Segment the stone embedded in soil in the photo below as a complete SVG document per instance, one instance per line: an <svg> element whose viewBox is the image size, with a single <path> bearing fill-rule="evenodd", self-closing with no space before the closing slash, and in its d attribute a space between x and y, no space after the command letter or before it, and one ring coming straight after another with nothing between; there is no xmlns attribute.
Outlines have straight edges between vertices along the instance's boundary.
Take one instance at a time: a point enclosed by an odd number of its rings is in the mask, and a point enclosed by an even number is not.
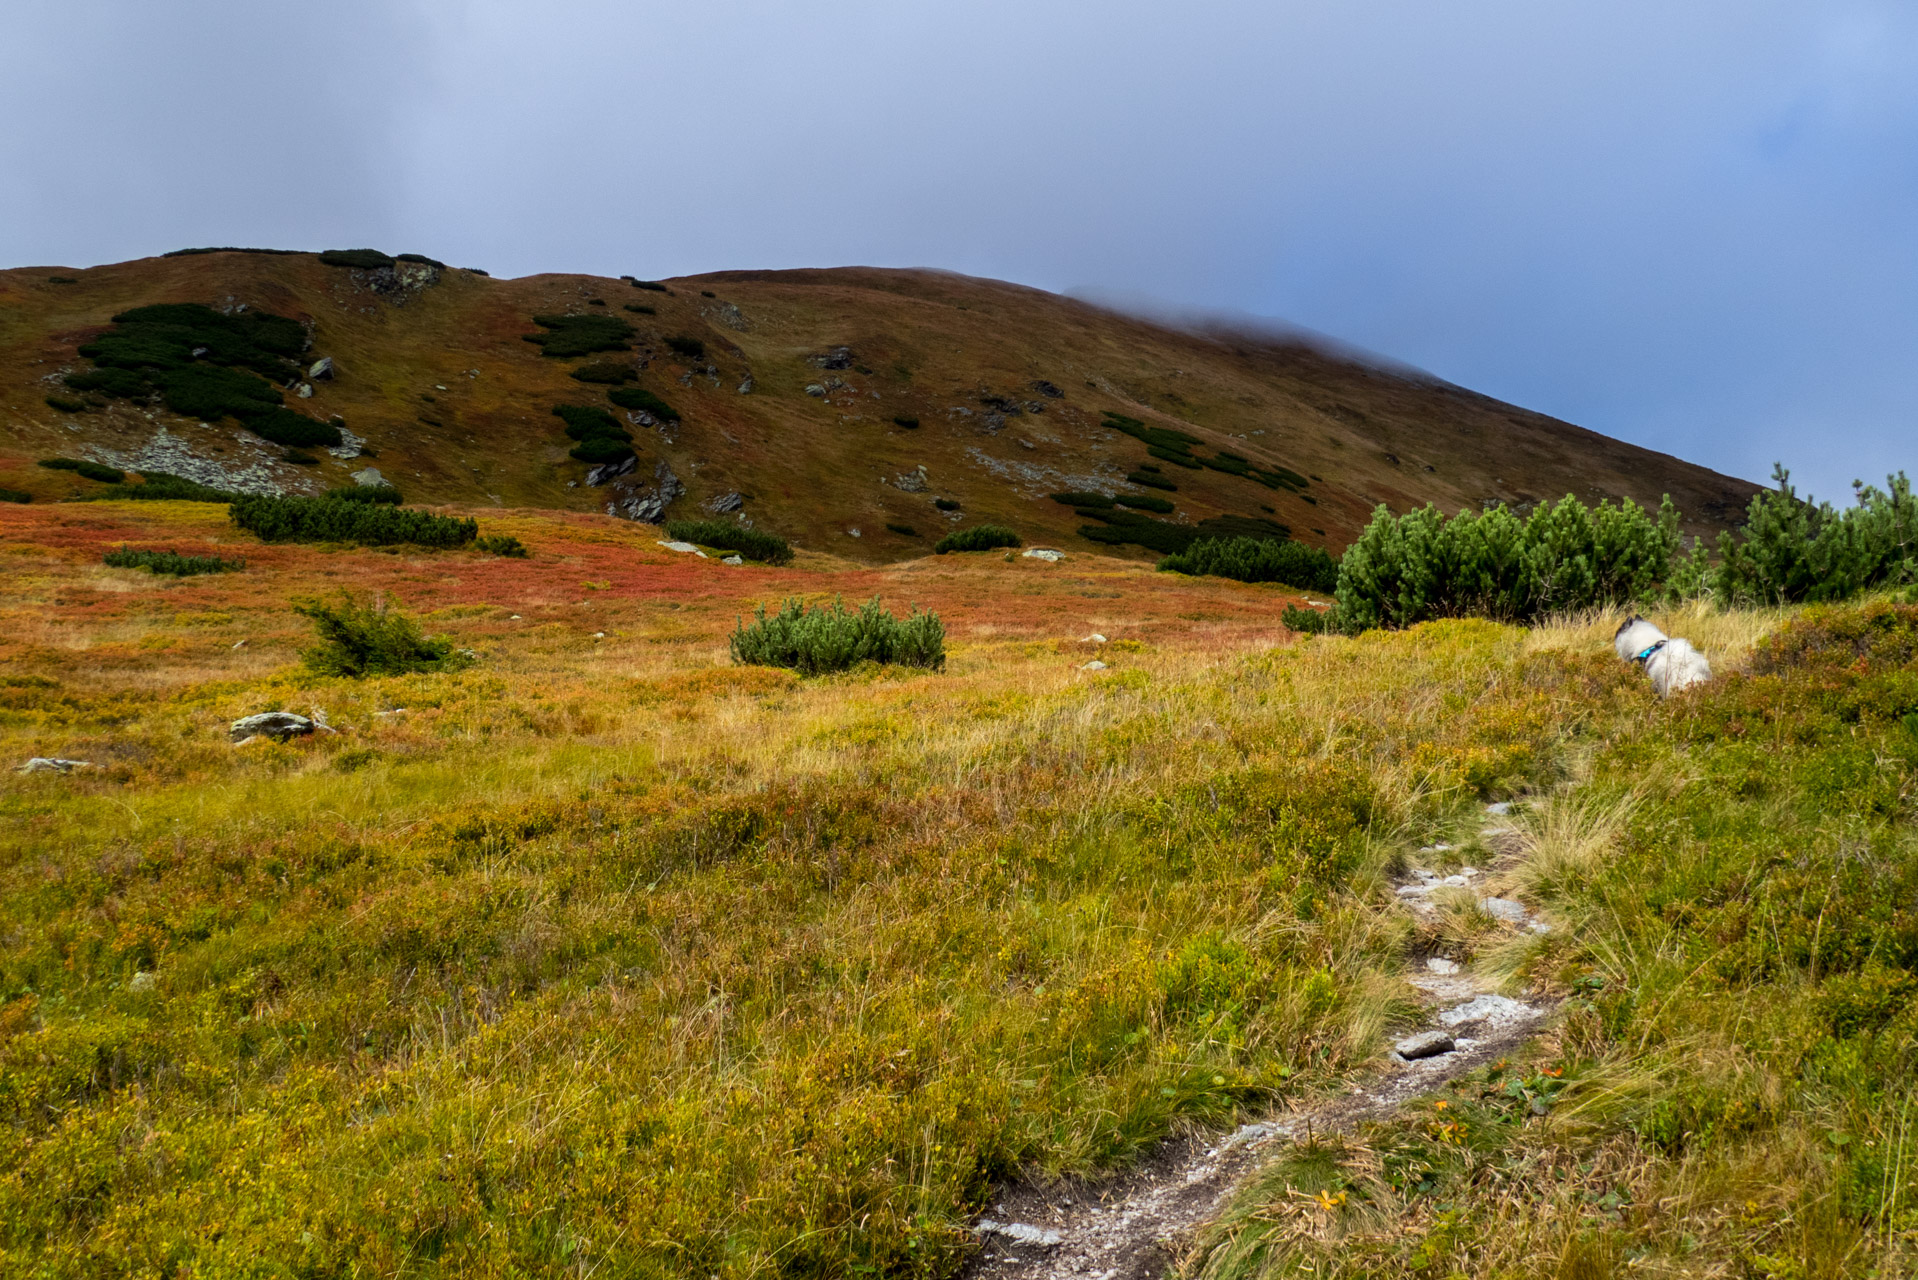
<svg viewBox="0 0 1918 1280"><path fill-rule="evenodd" d="M232 722L229 731L231 741L238 744L255 737L265 737L280 741L313 733L316 727L316 721L293 713L280 711L251 715Z"/></svg>
<svg viewBox="0 0 1918 1280"><path fill-rule="evenodd" d="M1425 966L1429 972L1442 976L1448 976L1456 974L1459 970L1459 966L1457 962L1440 957L1431 957L1426 960Z"/></svg>
<svg viewBox="0 0 1918 1280"><path fill-rule="evenodd" d="M1452 1052L1456 1046L1454 1038L1446 1032L1434 1030L1418 1034L1399 1041L1395 1046L1395 1051L1403 1060L1412 1061L1433 1057Z"/></svg>
<svg viewBox="0 0 1918 1280"><path fill-rule="evenodd" d="M1486 813L1495 816L1504 816L1510 813L1513 806L1511 801L1490 804L1486 805Z"/></svg>
<svg viewBox="0 0 1918 1280"><path fill-rule="evenodd" d="M22 773L53 772L64 774L75 768L90 768L90 762L60 758L35 757L29 759L15 771Z"/></svg>
<svg viewBox="0 0 1918 1280"><path fill-rule="evenodd" d="M1063 1239L1058 1232L1021 1223L1001 1223L988 1219L983 1219L975 1226L978 1233L984 1235L997 1235L1016 1244L1049 1247L1058 1245Z"/></svg>
<svg viewBox="0 0 1918 1280"><path fill-rule="evenodd" d="M1481 898L1478 904L1480 910L1503 922L1519 925L1526 923L1529 914L1524 905L1513 900L1496 897Z"/></svg>

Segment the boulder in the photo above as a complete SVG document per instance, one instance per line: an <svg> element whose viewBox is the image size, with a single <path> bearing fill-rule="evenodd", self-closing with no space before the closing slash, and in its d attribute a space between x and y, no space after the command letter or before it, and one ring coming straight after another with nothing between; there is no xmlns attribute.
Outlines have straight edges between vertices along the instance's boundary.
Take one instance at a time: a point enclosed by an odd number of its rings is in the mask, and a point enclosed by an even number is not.
<svg viewBox="0 0 1918 1280"><path fill-rule="evenodd" d="M1452 1052L1457 1047L1454 1038L1446 1032L1434 1030L1418 1034L1398 1041L1394 1050L1403 1060L1412 1061L1433 1057Z"/></svg>
<svg viewBox="0 0 1918 1280"><path fill-rule="evenodd" d="M292 737L312 734L319 725L315 720L289 712L277 711L246 716L233 722L229 729L230 740L237 744L258 737L270 738L276 741L285 741Z"/></svg>
<svg viewBox="0 0 1918 1280"><path fill-rule="evenodd" d="M925 474L920 470L896 474L893 485L901 491L909 493L917 493L926 491L927 485Z"/></svg>
<svg viewBox="0 0 1918 1280"><path fill-rule="evenodd" d="M311 398L314 392L313 386L309 383L301 383L296 392L297 397L302 398Z"/></svg>
<svg viewBox="0 0 1918 1280"><path fill-rule="evenodd" d="M321 358L309 368L307 376L309 381L334 379L336 373L334 360L331 356Z"/></svg>
<svg viewBox="0 0 1918 1280"><path fill-rule="evenodd" d="M591 467L586 476L585 482L589 487L598 486L618 477L630 474L636 470L638 463L638 456L629 452L623 458Z"/></svg>
<svg viewBox="0 0 1918 1280"><path fill-rule="evenodd" d="M1062 390L1051 382L1044 380L1036 380L1030 384L1032 389L1049 398L1061 398L1064 394Z"/></svg>
<svg viewBox="0 0 1918 1280"><path fill-rule="evenodd" d="M705 559L705 553L692 543L676 540L662 540L656 544L667 550L679 553L690 553Z"/></svg>
<svg viewBox="0 0 1918 1280"><path fill-rule="evenodd" d="M816 398L823 398L826 393L826 388L822 385L816 383L807 385L804 390L806 395Z"/></svg>
<svg viewBox="0 0 1918 1280"><path fill-rule="evenodd" d="M1051 563L1060 562L1064 557L1063 553L1054 549L1042 548L1031 548L1023 552L1024 558L1032 558Z"/></svg>
<svg viewBox="0 0 1918 1280"><path fill-rule="evenodd" d="M35 757L29 759L15 771L23 773L56 772L64 775L76 768L91 767L91 762L53 757Z"/></svg>
<svg viewBox="0 0 1918 1280"><path fill-rule="evenodd" d="M351 477L357 485L369 487L379 486L386 483L382 473L376 468L368 467L352 473Z"/></svg>
<svg viewBox="0 0 1918 1280"><path fill-rule="evenodd" d="M731 566L740 566L745 563L742 556L735 554L725 556L720 563Z"/></svg>
<svg viewBox="0 0 1918 1280"><path fill-rule="evenodd" d="M1522 925L1526 923L1529 913L1523 904L1513 900L1496 897L1487 897L1479 900L1478 905L1480 910L1500 921L1517 925Z"/></svg>
<svg viewBox="0 0 1918 1280"><path fill-rule="evenodd" d="M731 491L711 498L701 505L714 514L728 514L742 510L744 497L738 491Z"/></svg>
<svg viewBox="0 0 1918 1280"><path fill-rule="evenodd" d="M853 355L848 347L841 346L824 353L808 357L808 362L821 369L832 370L841 370L851 368L854 362Z"/></svg>
<svg viewBox="0 0 1918 1280"><path fill-rule="evenodd" d="M752 394L754 387L754 380L751 375L747 375L737 387L737 394L744 395Z"/></svg>
<svg viewBox="0 0 1918 1280"><path fill-rule="evenodd" d="M1081 670L1087 670L1094 671L1107 669L1107 664L1100 660L1095 659L1082 665Z"/></svg>

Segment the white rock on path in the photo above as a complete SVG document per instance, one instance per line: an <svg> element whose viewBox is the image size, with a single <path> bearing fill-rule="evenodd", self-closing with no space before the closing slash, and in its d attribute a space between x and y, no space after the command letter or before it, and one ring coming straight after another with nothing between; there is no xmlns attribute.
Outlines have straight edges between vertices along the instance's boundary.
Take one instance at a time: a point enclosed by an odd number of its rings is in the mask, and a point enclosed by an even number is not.
<svg viewBox="0 0 1918 1280"><path fill-rule="evenodd" d="M1053 549L1041 548L1027 549L1023 554L1024 558L1032 558L1051 563L1060 562L1064 557L1063 553Z"/></svg>
<svg viewBox="0 0 1918 1280"><path fill-rule="evenodd" d="M68 773L74 769L91 767L91 762L53 757L35 757L29 759L15 771L22 773L55 772L62 774Z"/></svg>
<svg viewBox="0 0 1918 1280"><path fill-rule="evenodd" d="M997 1235L1018 1244L1052 1247L1061 1243L1062 1237L1058 1232L1021 1223L1001 1223L988 1219L983 1219L976 1224L976 1231L980 1234Z"/></svg>
<svg viewBox="0 0 1918 1280"><path fill-rule="evenodd" d="M1096 659L1085 664L1080 668L1083 670L1106 670L1108 665Z"/></svg>

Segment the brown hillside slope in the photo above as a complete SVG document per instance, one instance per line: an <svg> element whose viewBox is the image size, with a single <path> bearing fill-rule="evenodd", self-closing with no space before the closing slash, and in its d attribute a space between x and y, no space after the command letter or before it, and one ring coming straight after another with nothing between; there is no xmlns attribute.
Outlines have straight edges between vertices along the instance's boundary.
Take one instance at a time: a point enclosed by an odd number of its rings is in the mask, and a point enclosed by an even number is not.
<svg viewBox="0 0 1918 1280"><path fill-rule="evenodd" d="M1521 506L1562 495L1676 500L1696 533L1733 521L1755 486L1427 378L1378 369L1295 342L1260 336L1186 333L1029 288L937 272L866 269L725 272L667 282L668 293L581 274L497 280L454 268L408 286L302 255L220 252L77 269L31 268L0 272L0 485L50 499L84 492L92 482L32 465L49 455L128 460L164 429L201 461L302 493L342 483L368 459L295 466L229 421L203 426L158 408L111 400L72 414L48 406L64 372L89 367L75 351L122 310L159 301L248 306L306 321L314 336L308 359L333 356L340 376L288 405L322 418L337 414L378 455L369 461L417 502L603 510L610 491L587 487L553 405L606 405L604 389L567 376L587 360L621 359L639 368L639 382L684 414L675 430L632 426L641 465L627 485L649 485L663 462L687 488L668 515L701 516L701 505L737 491L747 520L807 546L871 562L921 555L946 528L988 521L1013 525L1031 542L1093 550L1076 532L1086 521L1045 495L1067 489L1169 496L1179 523L1230 513L1279 521L1305 541L1339 550L1383 501L1397 511L1432 500L1449 510L1499 500ZM1204 454L1224 450L1312 477L1303 493L1268 488L1247 477L1158 463L1177 493L1141 489L1124 477L1149 458L1144 444L1101 423L1106 409L1200 437ZM639 330L632 353L558 361L522 339L542 313L611 314ZM665 340L690 336L705 344L703 358L676 355ZM844 347L850 366L826 369L821 358Z"/></svg>

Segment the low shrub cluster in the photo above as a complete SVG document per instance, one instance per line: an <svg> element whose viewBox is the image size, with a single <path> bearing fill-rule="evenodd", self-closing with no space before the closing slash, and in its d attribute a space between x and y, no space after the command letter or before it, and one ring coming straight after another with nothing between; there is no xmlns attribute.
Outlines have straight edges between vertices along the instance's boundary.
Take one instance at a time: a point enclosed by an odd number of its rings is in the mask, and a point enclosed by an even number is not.
<svg viewBox="0 0 1918 1280"><path fill-rule="evenodd" d="M1655 516L1628 499L1616 507L1607 500L1594 509L1569 494L1557 504L1542 504L1524 521L1502 506L1445 519L1432 504L1395 518L1384 506L1342 557L1337 593L1340 626L1355 632L1375 627L1399 628L1432 618L1468 615L1523 622L1554 612L1623 604L1651 597L1666 583L1679 542L1678 513L1667 498Z"/></svg>
<svg viewBox="0 0 1918 1280"><path fill-rule="evenodd" d="M1075 514L1102 521L1103 525L1082 526L1077 532L1090 541L1112 546L1135 545L1167 555L1176 555L1184 552L1200 539L1248 538L1284 542L1290 538L1289 527L1262 518L1231 515L1212 517L1193 525L1178 524L1129 511L1078 507Z"/></svg>
<svg viewBox="0 0 1918 1280"><path fill-rule="evenodd" d="M690 360L704 359L705 353L705 345L702 340L684 335L666 337L665 342L668 348L681 357Z"/></svg>
<svg viewBox="0 0 1918 1280"><path fill-rule="evenodd" d="M0 501L18 504L26 504L32 502L32 495L28 492L5 488L0 488Z"/></svg>
<svg viewBox="0 0 1918 1280"><path fill-rule="evenodd" d="M943 511L955 511L961 509L961 502L946 498L935 498L933 504L936 509Z"/></svg>
<svg viewBox="0 0 1918 1280"><path fill-rule="evenodd" d="M1177 485L1164 477L1156 467L1142 466L1126 476L1129 482L1142 486L1170 492L1177 491Z"/></svg>
<svg viewBox="0 0 1918 1280"><path fill-rule="evenodd" d="M219 253L239 253L278 256L298 256L308 251L265 248L237 247L197 247L180 249L163 253L162 257L175 257L192 256Z"/></svg>
<svg viewBox="0 0 1918 1280"><path fill-rule="evenodd" d="M402 492L390 483L383 482L371 485L356 484L331 490L324 496L339 501L398 506L403 504Z"/></svg>
<svg viewBox="0 0 1918 1280"><path fill-rule="evenodd" d="M337 267L370 270L392 267L395 263L395 258L375 249L324 250L318 254L318 259L322 264Z"/></svg>
<svg viewBox="0 0 1918 1280"><path fill-rule="evenodd" d="M1162 571L1225 577L1240 581L1281 583L1314 591L1331 593L1338 584L1339 563L1323 550L1289 540L1279 541L1265 538L1237 537L1228 539L1210 538L1195 540L1185 552L1166 557L1156 567Z"/></svg>
<svg viewBox="0 0 1918 1280"><path fill-rule="evenodd" d="M794 556L788 541L761 531L722 521L712 520L675 520L666 522L665 531L673 539L736 552L748 559L779 565L789 564Z"/></svg>
<svg viewBox="0 0 1918 1280"><path fill-rule="evenodd" d="M657 308L647 304L623 303L623 309L634 314L647 315L657 315Z"/></svg>
<svg viewBox="0 0 1918 1280"><path fill-rule="evenodd" d="M1103 412L1105 425L1147 444L1150 456L1193 470L1207 468L1253 480L1269 488L1302 492L1309 484L1307 477L1283 467L1264 468L1235 453L1221 450L1210 458L1192 453L1192 446L1203 443L1199 438L1175 429L1150 426L1136 418L1108 410ZM1130 479L1150 487L1171 487L1140 479L1136 473Z"/></svg>
<svg viewBox="0 0 1918 1280"><path fill-rule="evenodd" d="M948 533L935 544L935 553L979 551L1023 546L1023 539L1014 531L1003 526L985 524Z"/></svg>
<svg viewBox="0 0 1918 1280"><path fill-rule="evenodd" d="M228 559L217 556L200 556L184 555L172 550L145 550L122 547L104 554L103 563L110 567L144 569L159 575L182 576L241 571L247 562L241 558Z"/></svg>
<svg viewBox="0 0 1918 1280"><path fill-rule="evenodd" d="M1709 593L1726 602L1776 604L1844 600L1869 589L1918 583L1918 503L1903 472L1888 478L1886 489L1862 485L1855 506L1839 511L1828 503L1799 498L1783 466L1774 469L1775 488L1753 496L1743 528L1719 535L1719 564L1708 565L1702 545L1677 567L1677 589L1684 594Z"/></svg>
<svg viewBox="0 0 1918 1280"><path fill-rule="evenodd" d="M619 318L604 314L562 315L534 315L534 323L549 332L526 335L523 340L539 347L544 356L555 358L572 358L603 352L628 350L636 331L631 324Z"/></svg>
<svg viewBox="0 0 1918 1280"><path fill-rule="evenodd" d="M1289 604L1281 613L1281 624L1290 630L1304 634L1318 634L1337 633L1335 610L1331 609L1317 609Z"/></svg>
<svg viewBox="0 0 1918 1280"><path fill-rule="evenodd" d="M623 278L633 287L643 290L652 291L670 294L671 290L665 284L655 281L645 281L629 276Z"/></svg>
<svg viewBox="0 0 1918 1280"><path fill-rule="evenodd" d="M572 370L570 376L579 381L600 384L620 384L635 380L639 374L631 364L609 360L592 362Z"/></svg>
<svg viewBox="0 0 1918 1280"><path fill-rule="evenodd" d="M675 408L653 393L643 388L633 387L618 387L607 392L609 401L621 408L645 412L662 421L678 422L682 417Z"/></svg>
<svg viewBox="0 0 1918 1280"><path fill-rule="evenodd" d="M754 624L740 621L729 645L734 663L787 668L811 676L849 669L864 662L942 670L945 662L943 625L936 614L916 610L904 620L893 616L874 598L856 612L846 609L837 598L832 605L809 609L797 599L788 599L777 614L768 617L762 604L756 611Z"/></svg>
<svg viewBox="0 0 1918 1280"><path fill-rule="evenodd" d="M919 428L921 422L916 416L904 415L898 415L891 419L894 425L907 430L915 430Z"/></svg>
<svg viewBox="0 0 1918 1280"><path fill-rule="evenodd" d="M284 407L281 392L267 379L286 384L300 373L293 360L308 348L306 327L288 318L251 310L229 315L199 304L169 303L132 309L114 316L112 328L78 349L96 368L66 377L68 388L118 398L143 399L156 394L171 411L210 422L233 416L263 438L284 447L337 446L342 440L336 424L318 421Z"/></svg>
<svg viewBox="0 0 1918 1280"><path fill-rule="evenodd" d="M915 527L898 523L888 522L885 526L889 531L904 537L917 538L919 534Z"/></svg>
<svg viewBox="0 0 1918 1280"><path fill-rule="evenodd" d="M47 469L72 471L88 479L104 483L117 484L126 480L125 471L92 461L60 457L40 460L37 465Z"/></svg>
<svg viewBox="0 0 1918 1280"><path fill-rule="evenodd" d="M566 435L578 442L569 455L579 461L595 464L617 461L632 454L631 435L607 410L594 406L555 406L552 412L566 422Z"/></svg>
<svg viewBox="0 0 1918 1280"><path fill-rule="evenodd" d="M332 495L317 497L262 497L234 496L228 515L233 523L268 542L342 542L376 546L404 544L445 548L465 546L477 536L477 523L471 519L459 519L373 502L343 499Z"/></svg>
<svg viewBox="0 0 1918 1280"><path fill-rule="evenodd" d="M473 544L474 549L484 553L506 558L528 558L530 554L529 550L517 537L509 535L488 535L477 538Z"/></svg>
<svg viewBox="0 0 1918 1280"><path fill-rule="evenodd" d="M63 413L79 413L84 411L89 407L86 401L77 398L55 394L44 397L45 404Z"/></svg>
<svg viewBox="0 0 1918 1280"><path fill-rule="evenodd" d="M470 661L446 639L423 637L418 623L381 598L367 604L358 603L350 593L342 591L336 601L308 600L295 603L292 610L314 623L316 643L300 654L309 671L322 676L360 678L370 676L458 670Z"/></svg>

